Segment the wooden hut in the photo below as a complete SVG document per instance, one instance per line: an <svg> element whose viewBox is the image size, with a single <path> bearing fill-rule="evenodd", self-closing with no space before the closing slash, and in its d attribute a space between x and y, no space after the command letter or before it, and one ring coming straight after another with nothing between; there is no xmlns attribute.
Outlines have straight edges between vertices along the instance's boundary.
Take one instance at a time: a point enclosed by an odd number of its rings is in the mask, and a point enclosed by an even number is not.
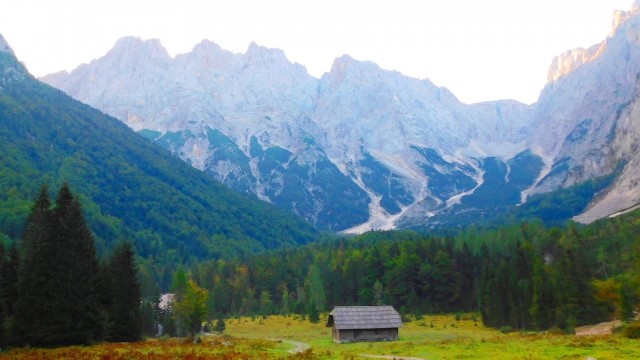
<svg viewBox="0 0 640 360"><path fill-rule="evenodd" d="M333 341L341 343L346 342L369 341L393 341L398 339L398 329L403 325L399 313L391 306L337 306L330 312L326 327L332 327Z"/></svg>

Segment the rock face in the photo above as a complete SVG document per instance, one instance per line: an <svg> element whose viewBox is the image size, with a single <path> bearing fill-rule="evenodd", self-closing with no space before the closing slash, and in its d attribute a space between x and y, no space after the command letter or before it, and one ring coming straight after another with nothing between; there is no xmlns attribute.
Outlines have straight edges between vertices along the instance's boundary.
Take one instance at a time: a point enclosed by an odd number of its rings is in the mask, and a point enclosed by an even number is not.
<svg viewBox="0 0 640 360"><path fill-rule="evenodd" d="M171 58L157 40L121 39L107 55L71 71L49 75L42 80L125 122L128 126L231 187L287 208L321 228L354 232L428 223L434 215L518 204L530 195L569 186L613 171L619 163L626 164L616 182L578 219L586 221L604 216L639 203L637 144L640 131L637 123L640 76L640 17L637 3L630 11L616 13L611 35L602 43L587 50L573 50L555 58L549 72L549 82L536 104L526 105L513 101L497 101L468 105L460 102L447 89L357 60L346 55L336 59L330 72L318 79L311 77L303 66L289 62L282 51L251 44L245 54L234 54L205 39L189 53Z"/></svg>

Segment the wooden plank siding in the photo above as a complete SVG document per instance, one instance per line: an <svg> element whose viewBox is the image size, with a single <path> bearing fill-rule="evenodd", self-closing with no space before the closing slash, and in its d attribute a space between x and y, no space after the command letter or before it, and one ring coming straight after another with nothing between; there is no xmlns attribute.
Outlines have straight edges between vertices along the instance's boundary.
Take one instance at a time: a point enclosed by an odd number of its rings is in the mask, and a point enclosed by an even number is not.
<svg viewBox="0 0 640 360"><path fill-rule="evenodd" d="M376 341L390 341L397 340L399 327L402 327L402 323L399 313L391 306L337 306L330 312L326 327L332 327L332 337L335 342Z"/></svg>

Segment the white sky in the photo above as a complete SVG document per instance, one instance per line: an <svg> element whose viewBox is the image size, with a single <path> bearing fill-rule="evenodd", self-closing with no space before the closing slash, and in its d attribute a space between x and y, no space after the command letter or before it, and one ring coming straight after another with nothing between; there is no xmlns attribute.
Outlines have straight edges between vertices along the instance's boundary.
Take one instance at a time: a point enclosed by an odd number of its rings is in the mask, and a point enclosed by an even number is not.
<svg viewBox="0 0 640 360"><path fill-rule="evenodd" d="M160 39L170 54L185 53L206 38L233 52L244 53L252 40L263 46L283 49L290 60L306 66L310 74L319 77L330 69L335 58L347 53L357 60L370 60L385 69L396 70L408 76L431 79L436 85L448 87L460 100L468 103L507 98L529 103L534 102L545 83L548 67L554 55L578 47L588 47L603 40L610 33L613 9L629 10L633 0L386 0L169 0L3 0L0 6L0 32L32 73L38 76L61 70L68 70L102 56L123 36Z"/></svg>

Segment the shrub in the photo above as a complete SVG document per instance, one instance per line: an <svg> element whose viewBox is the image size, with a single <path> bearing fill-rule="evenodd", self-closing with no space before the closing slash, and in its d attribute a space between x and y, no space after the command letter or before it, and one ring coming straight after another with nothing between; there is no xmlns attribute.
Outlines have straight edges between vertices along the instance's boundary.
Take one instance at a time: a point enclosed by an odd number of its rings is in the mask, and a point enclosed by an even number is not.
<svg viewBox="0 0 640 360"><path fill-rule="evenodd" d="M401 321L404 323L408 323L412 321L412 319L408 316L405 314L401 314Z"/></svg>
<svg viewBox="0 0 640 360"><path fill-rule="evenodd" d="M633 339L640 339L640 321L636 321L629 323L625 328L623 333L625 337Z"/></svg>
<svg viewBox="0 0 640 360"><path fill-rule="evenodd" d="M513 332L513 328L512 327L507 325L508 326L503 326L498 330L502 333L505 334Z"/></svg>
<svg viewBox="0 0 640 360"><path fill-rule="evenodd" d="M548 334L555 335L563 335L564 333L565 332L561 329L557 327L554 327L550 328L546 331Z"/></svg>
<svg viewBox="0 0 640 360"><path fill-rule="evenodd" d="M476 321L476 315L473 313L463 313L465 314L461 314L460 317L461 320L470 321Z"/></svg>

